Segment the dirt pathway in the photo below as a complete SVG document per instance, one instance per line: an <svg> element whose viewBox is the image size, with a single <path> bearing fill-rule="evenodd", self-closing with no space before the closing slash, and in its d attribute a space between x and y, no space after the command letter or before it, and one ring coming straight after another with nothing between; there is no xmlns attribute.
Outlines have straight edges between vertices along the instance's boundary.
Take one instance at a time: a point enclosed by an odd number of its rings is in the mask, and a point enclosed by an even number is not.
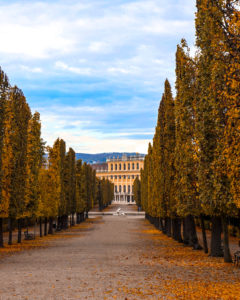
<svg viewBox="0 0 240 300"><path fill-rule="evenodd" d="M92 224L74 229L69 234L65 233L62 238L51 241L50 246L46 248L27 251L0 259L0 299L117 299L221 299L225 292L226 298L231 295L233 300L236 295L240 295L240 271L223 263L221 259L210 259L201 252L195 252L174 242L157 231L142 218L121 216L106 216L92 219ZM200 298L208 293L210 298ZM110 208L116 210L117 206Z"/></svg>

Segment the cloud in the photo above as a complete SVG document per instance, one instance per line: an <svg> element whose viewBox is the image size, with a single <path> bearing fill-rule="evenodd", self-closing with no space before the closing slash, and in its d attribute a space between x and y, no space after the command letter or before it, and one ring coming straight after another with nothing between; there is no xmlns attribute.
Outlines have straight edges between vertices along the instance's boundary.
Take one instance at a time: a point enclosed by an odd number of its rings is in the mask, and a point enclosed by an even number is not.
<svg viewBox="0 0 240 300"><path fill-rule="evenodd" d="M44 138L50 143L59 135L66 139L69 144L93 152L94 146L106 150L122 148L126 151L136 151L135 145L139 152L147 147L146 142L154 131L159 101L162 95L164 79L168 78L174 88L175 74L175 56L176 46L184 36L190 45L194 45L194 1L190 0L147 0L119 0L115 1L95 0L56 0L48 1L40 0L34 1L0 0L0 64L9 76L11 82L18 85L24 91L31 106L41 112Z"/></svg>
<svg viewBox="0 0 240 300"><path fill-rule="evenodd" d="M83 151L83 148L92 153L98 149L105 152L110 151L117 151L120 143L122 149L126 152L129 146L132 151L142 152L147 147L148 142L153 138L154 128L150 127L150 122L146 118L144 129L137 125L142 123L142 118L145 112L142 107L142 112L135 110L136 105L134 100L128 104L126 103L114 103L110 105L98 106L79 106L75 107L59 105L49 105L47 109L43 107L36 108L41 114L42 126L42 137L51 145L58 137L62 138L77 151ZM145 145L146 140L147 144Z"/></svg>
<svg viewBox="0 0 240 300"><path fill-rule="evenodd" d="M24 71L32 73L42 73L43 71L41 67L30 67L23 65L21 65L20 68Z"/></svg>
<svg viewBox="0 0 240 300"><path fill-rule="evenodd" d="M69 66L63 62L59 61L58 60L55 64L55 67L58 69L71 72L79 75L91 75L92 72L90 68L85 68L73 67Z"/></svg>

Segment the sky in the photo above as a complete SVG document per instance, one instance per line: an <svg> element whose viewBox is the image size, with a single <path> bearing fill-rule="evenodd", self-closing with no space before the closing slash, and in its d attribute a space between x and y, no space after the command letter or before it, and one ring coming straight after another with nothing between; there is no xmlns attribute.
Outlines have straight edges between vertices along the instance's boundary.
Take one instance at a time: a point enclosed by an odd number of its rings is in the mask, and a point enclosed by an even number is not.
<svg viewBox="0 0 240 300"><path fill-rule="evenodd" d="M112 152L136 152L145 153L154 134L159 103L163 92L164 82L168 77L174 92L175 76L175 57L176 47L183 37L194 50L195 31L194 26L195 0L77 0L26 1L0 0L0 66L8 75L11 85L16 85L23 90L32 111L39 111L41 115L43 139L50 145L59 137L65 140L68 147L72 147L77 152L89 153Z"/></svg>

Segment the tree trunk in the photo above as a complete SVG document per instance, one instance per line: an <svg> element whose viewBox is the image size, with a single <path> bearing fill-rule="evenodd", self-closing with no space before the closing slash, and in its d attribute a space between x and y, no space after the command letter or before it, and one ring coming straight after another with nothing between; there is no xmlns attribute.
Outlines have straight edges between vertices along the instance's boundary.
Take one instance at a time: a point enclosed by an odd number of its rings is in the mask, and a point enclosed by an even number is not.
<svg viewBox="0 0 240 300"><path fill-rule="evenodd" d="M222 220L223 234L223 242L224 258L224 262L231 263L232 261L232 259L229 247L229 238L228 227L227 220L225 216L222 216Z"/></svg>
<svg viewBox="0 0 240 300"><path fill-rule="evenodd" d="M42 219L40 216L39 221L39 225L40 237L42 237L43 236L42 231Z"/></svg>
<svg viewBox="0 0 240 300"><path fill-rule="evenodd" d="M177 218L173 218L175 219L172 219L172 235L173 239L179 242L182 242L181 229L181 219Z"/></svg>
<svg viewBox="0 0 240 300"><path fill-rule="evenodd" d="M160 218L156 217L155 216L154 221L155 228L159 230L159 219Z"/></svg>
<svg viewBox="0 0 240 300"><path fill-rule="evenodd" d="M64 229L68 229L69 225L69 219L68 215L65 215L64 218ZM71 219L70 217L70 221L71 223Z"/></svg>
<svg viewBox="0 0 240 300"><path fill-rule="evenodd" d="M159 218L159 230L163 231L163 225L162 218Z"/></svg>
<svg viewBox="0 0 240 300"><path fill-rule="evenodd" d="M168 216L167 218L165 218L166 233L168 237L171 237L171 230L172 232L171 227L171 220Z"/></svg>
<svg viewBox="0 0 240 300"><path fill-rule="evenodd" d="M21 233L22 229L22 219L18 219L17 224L18 222L18 238L17 243L21 243L22 235L22 231Z"/></svg>
<svg viewBox="0 0 240 300"><path fill-rule="evenodd" d="M60 231L62 228L62 221L60 216L58 216L57 221L57 231Z"/></svg>
<svg viewBox="0 0 240 300"><path fill-rule="evenodd" d="M24 225L26 223L26 230L28 234L28 218L26 218L26 222L25 221L23 218L24 222ZM21 225L23 225L22 223Z"/></svg>
<svg viewBox="0 0 240 300"><path fill-rule="evenodd" d="M189 245L189 235L187 227L187 218L186 216L183 220L183 242L185 245Z"/></svg>
<svg viewBox="0 0 240 300"><path fill-rule="evenodd" d="M74 219L75 215L76 214L72 213L72 226L76 225L75 224L75 217Z"/></svg>
<svg viewBox="0 0 240 300"><path fill-rule="evenodd" d="M212 222L211 241L211 249L210 256L215 257L223 257L223 252L221 244L221 219L222 218L214 216L216 217L212 217Z"/></svg>
<svg viewBox="0 0 240 300"><path fill-rule="evenodd" d="M49 219L49 227L48 234L53 234L53 219L51 216Z"/></svg>
<svg viewBox="0 0 240 300"><path fill-rule="evenodd" d="M45 217L44 222L44 236L47 236L48 232L47 234L47 225L48 221L47 217Z"/></svg>
<svg viewBox="0 0 240 300"><path fill-rule="evenodd" d="M70 213L68 220L69 218L69 227L73 226L72 225L72 215Z"/></svg>
<svg viewBox="0 0 240 300"><path fill-rule="evenodd" d="M194 217L192 215L188 215L186 218L187 222L187 228L189 236L189 245L193 247L194 250L202 250L202 248L199 243L196 231L196 227Z"/></svg>
<svg viewBox="0 0 240 300"><path fill-rule="evenodd" d="M3 218L0 218L0 247L3 248L4 247L3 234Z"/></svg>
<svg viewBox="0 0 240 300"><path fill-rule="evenodd" d="M162 218L161 220L162 226L162 233L165 234L166 234L166 218Z"/></svg>
<svg viewBox="0 0 240 300"><path fill-rule="evenodd" d="M207 253L208 253L208 246L207 241L205 228L204 219L203 215L200 216L201 226L202 232L203 244L204 252Z"/></svg>
<svg viewBox="0 0 240 300"><path fill-rule="evenodd" d="M8 245L12 245L12 220L10 217L8 220L9 234Z"/></svg>

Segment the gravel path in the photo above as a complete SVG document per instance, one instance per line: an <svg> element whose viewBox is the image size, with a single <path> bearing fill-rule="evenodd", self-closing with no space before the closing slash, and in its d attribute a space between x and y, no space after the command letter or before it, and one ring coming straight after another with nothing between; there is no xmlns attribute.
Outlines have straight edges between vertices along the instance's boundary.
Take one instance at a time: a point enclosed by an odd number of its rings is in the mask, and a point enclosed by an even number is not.
<svg viewBox="0 0 240 300"><path fill-rule="evenodd" d="M144 270L140 270L137 265L136 250L141 247L141 242L137 238L139 226L144 222L143 218L136 217L116 216L105 216L92 219L92 223L89 228L74 231L74 237L70 238L57 239L51 243L50 247L26 251L0 260L0 299L103 299L111 294L112 290L118 291L119 281L125 283L132 282L135 287L137 278L140 271L143 275ZM135 207L129 206L124 210L135 209ZM110 209L115 210L120 206L114 206Z"/></svg>
<svg viewBox="0 0 240 300"><path fill-rule="evenodd" d="M194 259L191 255L196 253L188 248L189 254L185 258L184 264L191 257L191 269L186 268L179 259L174 262L175 250L169 252L175 244L172 240L164 237L143 219L139 217L115 216L104 216L91 219L89 226L79 227L63 234L62 238L51 241L49 247L21 252L21 253L0 259L0 299L92 299L169 299L172 291L163 292L166 288L165 279L187 281L195 280L199 273L198 267L193 265ZM216 273L211 273L213 284L221 275L223 263ZM237 269L234 274L230 272L229 279L239 278L240 273ZM113 206L109 209L115 210L120 206ZM207 274L203 273L203 281ZM208 272L207 266L203 271ZM129 206L124 209L129 211ZM179 249L184 249L180 244ZM173 294L171 299L176 299Z"/></svg>

